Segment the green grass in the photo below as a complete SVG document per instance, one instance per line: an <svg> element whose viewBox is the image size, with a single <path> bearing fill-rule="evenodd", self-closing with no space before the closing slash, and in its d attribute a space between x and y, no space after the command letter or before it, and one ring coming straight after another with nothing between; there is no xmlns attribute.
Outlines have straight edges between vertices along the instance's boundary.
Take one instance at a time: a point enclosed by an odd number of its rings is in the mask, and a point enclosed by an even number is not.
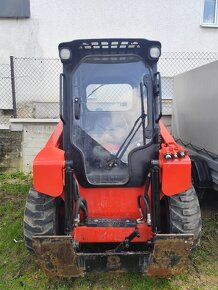
<svg viewBox="0 0 218 290"><path fill-rule="evenodd" d="M217 199L215 195L202 207L203 215L203 233L201 245L197 250L192 253L190 260L190 264L185 271L179 276L171 278L162 278L146 277L145 275L129 273L121 274L116 273L94 274L89 274L85 278L69 279L48 279L26 251L23 239L23 214L26 198L31 182L31 176L19 172L15 173L0 174L0 289L61 289L124 289L168 289L218 289L218 215L216 211L218 203ZM18 243L14 243L14 239L18 241Z"/></svg>

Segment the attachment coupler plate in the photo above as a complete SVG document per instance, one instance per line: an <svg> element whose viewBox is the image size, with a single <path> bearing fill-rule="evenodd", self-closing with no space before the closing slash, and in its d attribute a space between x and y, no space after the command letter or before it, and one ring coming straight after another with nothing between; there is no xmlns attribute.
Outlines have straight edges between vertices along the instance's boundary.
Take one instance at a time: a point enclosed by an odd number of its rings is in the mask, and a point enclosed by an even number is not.
<svg viewBox="0 0 218 290"><path fill-rule="evenodd" d="M179 274L187 265L188 261L188 257L193 244L193 234L158 234L154 236L153 250L149 251L126 251L115 252L111 251L99 253L90 253L76 252L74 246L74 239L70 236L33 236L33 246L38 262L46 275L52 277L56 276L61 277L76 277L83 276L87 272L107 272L111 271L128 272L137 272L146 273L150 276L170 276Z"/></svg>

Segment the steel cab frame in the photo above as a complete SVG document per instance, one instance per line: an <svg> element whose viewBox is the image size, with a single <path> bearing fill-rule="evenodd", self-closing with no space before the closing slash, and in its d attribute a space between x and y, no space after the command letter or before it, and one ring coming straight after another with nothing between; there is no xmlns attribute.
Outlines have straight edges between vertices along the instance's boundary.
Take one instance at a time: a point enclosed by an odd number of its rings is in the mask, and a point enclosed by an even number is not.
<svg viewBox="0 0 218 290"><path fill-rule="evenodd" d="M59 44L59 52L63 67L61 90L61 104L63 99L63 111L61 115L64 123L63 134L63 148L65 152L66 170L71 175L73 170L80 184L85 187L138 187L144 185L146 177L151 168L151 160L158 159L159 141L159 128L158 121L161 116L161 101L157 99L160 95L160 78L157 72L157 62L161 53L161 42L142 39L93 39L91 40L78 40ZM132 90L138 89L138 94L140 111L132 121L128 123L126 132L119 144L112 144L119 146L113 155L107 147L111 145L106 139L102 142L86 129L86 124L84 124L83 115L90 115L90 110L87 105L91 94L95 93L109 85L114 86L131 86ZM108 103L103 113L102 108L93 110L95 115L94 119L103 114L114 113L113 109L108 112ZM65 188L65 200L69 199L71 204L70 190L73 186L66 181ZM98 152L94 155L104 155L96 162L93 156L87 160L93 150ZM125 90L121 93L125 97L119 102L124 103L127 94ZM68 206L68 223L70 224L71 210ZM132 147L129 155L125 151L131 147L131 142L136 145ZM159 191L158 172L156 177L158 185L153 188ZM155 48L159 53L153 56L151 52ZM137 135L143 137L140 144L137 139ZM125 112L118 110L119 118ZM115 122L114 131L117 132L117 122ZM155 198L159 204L159 192ZM137 104L134 98L132 108ZM109 92L105 90L100 97ZM113 98L121 98L117 94ZM107 120L107 128L111 122ZM99 123L104 122L100 117ZM142 132L137 131L141 126ZM125 126L123 121L121 128ZM145 97L148 99L145 104ZM148 106L145 113L145 106ZM106 126L103 130L105 134ZM87 144L92 144L88 148ZM70 231L72 226L68 226ZM93 105L90 101L89 106ZM87 124L90 125L90 119ZM127 160L125 162L121 157ZM144 92L146 89L146 97Z"/></svg>
<svg viewBox="0 0 218 290"><path fill-rule="evenodd" d="M63 91L63 111L61 115L64 122L63 137L63 147L67 161L74 161L74 167L79 183L85 187L108 187L118 186L133 187L143 185L149 170L150 159L157 158L158 148L153 146L157 142L158 122L161 116L161 107L158 101L157 82L160 82L157 70L157 64L160 54L161 46L160 42L141 39L98 39L94 40L78 40L66 43L61 43L59 47L60 57L63 64L63 69L61 91ZM159 55L152 57L150 51L155 48L159 50ZM145 156L146 151L147 161L139 162Z"/></svg>

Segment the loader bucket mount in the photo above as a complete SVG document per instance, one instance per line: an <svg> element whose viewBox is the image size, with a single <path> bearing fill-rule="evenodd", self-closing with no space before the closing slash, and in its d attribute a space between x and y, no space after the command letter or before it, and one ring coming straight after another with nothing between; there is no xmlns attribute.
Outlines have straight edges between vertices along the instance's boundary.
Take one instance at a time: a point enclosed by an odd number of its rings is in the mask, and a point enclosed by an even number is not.
<svg viewBox="0 0 218 290"><path fill-rule="evenodd" d="M114 252L113 250L101 253L87 253L77 252L75 246L75 242L71 236L37 236L33 237L33 246L39 263L47 276L52 277L76 277L83 276L89 272L138 272L145 273L150 276L170 276L179 274L187 264L188 257L193 243L193 235L189 234L158 234L154 236L153 245L153 249L149 251L132 252L130 251Z"/></svg>

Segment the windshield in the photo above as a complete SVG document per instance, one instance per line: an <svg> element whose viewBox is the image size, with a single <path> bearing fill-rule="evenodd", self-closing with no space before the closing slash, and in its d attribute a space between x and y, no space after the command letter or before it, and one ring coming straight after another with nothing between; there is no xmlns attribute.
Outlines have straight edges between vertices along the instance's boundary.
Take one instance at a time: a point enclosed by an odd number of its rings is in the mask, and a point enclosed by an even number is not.
<svg viewBox="0 0 218 290"><path fill-rule="evenodd" d="M86 174L88 181L93 184L125 184L129 178L129 172L130 152L145 145L149 140L146 135L145 129L149 123L147 108L148 95L147 88L142 83L144 76L150 72L142 60L135 56L111 57L96 57L92 56L85 59L73 73L72 95L74 104L72 133L71 138L73 144L79 149L83 156ZM75 105L75 99L79 100Z"/></svg>

